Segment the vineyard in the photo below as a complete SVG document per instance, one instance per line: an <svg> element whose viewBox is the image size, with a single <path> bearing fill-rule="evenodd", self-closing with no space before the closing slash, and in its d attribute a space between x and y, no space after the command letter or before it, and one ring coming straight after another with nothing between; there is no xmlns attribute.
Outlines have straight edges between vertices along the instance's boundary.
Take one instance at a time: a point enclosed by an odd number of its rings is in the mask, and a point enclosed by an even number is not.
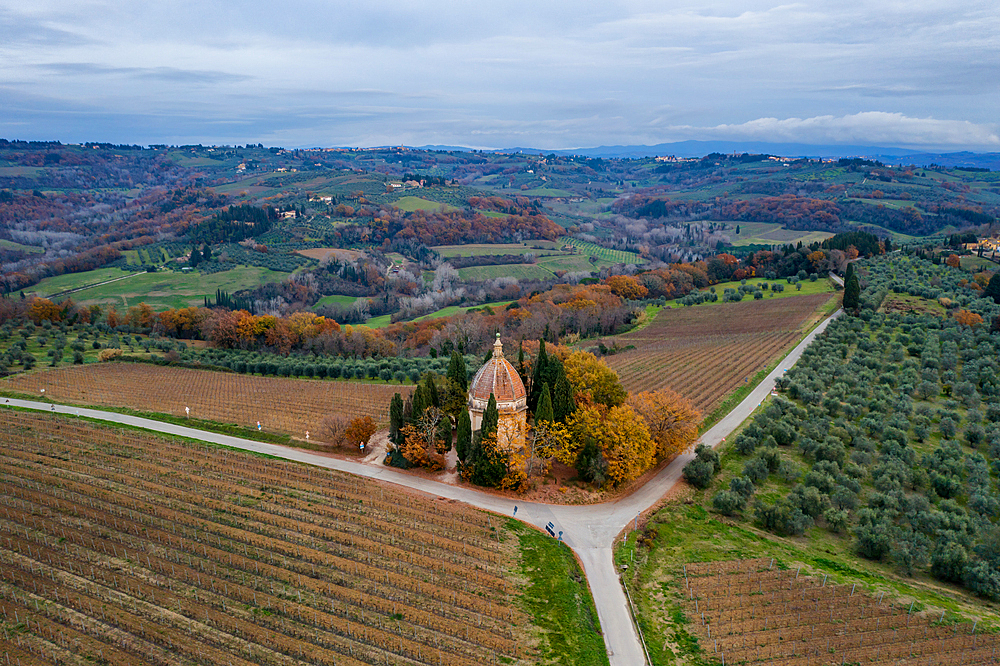
<svg viewBox="0 0 1000 666"><path fill-rule="evenodd" d="M531 655L519 634L530 628L505 580L516 560L516 550L507 545L509 534L485 513L335 472L51 415L5 410L0 425L0 654L3 664L276 664L316 663L355 666L362 664L483 666L524 662Z"/></svg>
<svg viewBox="0 0 1000 666"><path fill-rule="evenodd" d="M580 252L585 255L594 256L612 263L637 264L643 263L643 261L637 253L623 250L617 250L603 247L590 242L571 237L562 237L557 240L562 245L567 245L575 247Z"/></svg>
<svg viewBox="0 0 1000 666"><path fill-rule="evenodd" d="M266 431L285 433L302 438L307 430L315 437L320 437L322 418L332 413L351 418L367 415L379 422L387 421L388 405L395 391L405 395L412 389L408 387L344 381L300 380L227 373L134 363L102 363L82 366L68 366L47 371L18 375L0 382L0 388L71 404L119 407L186 417L185 407L189 407L191 418L255 427L258 420Z"/></svg>
<svg viewBox="0 0 1000 666"><path fill-rule="evenodd" d="M831 297L828 293L780 299L721 304L708 307L662 310L650 325L636 332L613 338L618 347L634 346L636 348L606 357L608 365L617 371L625 387L631 392L669 388L685 396L706 415L727 395L790 348L806 331L818 309Z"/></svg>
<svg viewBox="0 0 1000 666"><path fill-rule="evenodd" d="M909 604L899 605L884 598L884 593L873 596L852 584L834 585L824 578L809 578L796 569L779 569L770 558L685 565L677 577L683 588L684 610L706 656L721 663L796 666L824 664L882 664L934 666L995 663L999 641L995 634L976 633L976 623L956 622L941 613L917 613Z"/></svg>

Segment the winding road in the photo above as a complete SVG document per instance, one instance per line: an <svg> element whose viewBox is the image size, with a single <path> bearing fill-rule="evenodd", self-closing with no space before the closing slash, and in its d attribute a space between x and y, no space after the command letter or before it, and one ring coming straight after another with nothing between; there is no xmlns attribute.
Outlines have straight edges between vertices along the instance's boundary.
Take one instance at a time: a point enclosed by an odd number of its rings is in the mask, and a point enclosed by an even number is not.
<svg viewBox="0 0 1000 666"><path fill-rule="evenodd" d="M11 398L8 405L87 417L195 439L309 464L396 484L437 496L456 500L503 515L512 515L516 503L518 519L542 529L551 521L580 559L595 602L611 666L634 666L647 663L613 559L613 543L638 515L655 505L681 478L682 469L695 455L690 451L677 457L637 491L613 502L591 505L552 505L522 502L407 474L393 468L324 457L307 452L123 414ZM701 443L715 447L756 409L772 390L777 379L797 362L806 348L843 311L839 310L809 333L741 403L700 438Z"/></svg>

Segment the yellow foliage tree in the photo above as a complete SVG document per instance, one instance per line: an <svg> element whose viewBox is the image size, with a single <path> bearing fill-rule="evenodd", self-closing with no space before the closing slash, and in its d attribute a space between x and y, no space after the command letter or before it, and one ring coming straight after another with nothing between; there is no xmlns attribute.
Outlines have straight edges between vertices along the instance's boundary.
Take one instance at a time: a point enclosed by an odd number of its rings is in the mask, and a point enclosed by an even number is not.
<svg viewBox="0 0 1000 666"><path fill-rule="evenodd" d="M651 436L645 421L630 405L620 405L607 409L595 404L587 404L578 409L566 422L571 436L572 444L556 452L556 457L565 464L574 464L583 442L590 436L596 441L608 465L607 478L615 486L635 479L652 466L655 460L657 445Z"/></svg>
<svg viewBox="0 0 1000 666"><path fill-rule="evenodd" d="M567 379L572 387L577 398L584 397L608 407L612 407L623 404L628 396L615 371L608 367L602 359L597 359L593 354L583 351L578 351L569 355L564 363L564 367Z"/></svg>
<svg viewBox="0 0 1000 666"><path fill-rule="evenodd" d="M565 425L547 420L543 420L535 423L533 428L531 449L528 465L530 469L526 469L529 476L534 474L543 475L547 473L550 462L553 458L563 461L571 458L575 460L575 452L569 453L574 447L573 439Z"/></svg>
<svg viewBox="0 0 1000 666"><path fill-rule="evenodd" d="M607 476L614 486L635 479L652 466L655 460L656 444L651 437L645 422L633 408L627 405L620 405L609 410L602 424L598 442L608 466Z"/></svg>
<svg viewBox="0 0 1000 666"><path fill-rule="evenodd" d="M630 396L628 404L645 419L651 436L657 445L657 458L662 460L682 452L696 440L701 419L701 413L685 398L670 389L643 392Z"/></svg>
<svg viewBox="0 0 1000 666"><path fill-rule="evenodd" d="M60 307L48 299L37 297L32 299L28 314L35 324L39 324L44 320L55 322L61 321L61 312Z"/></svg>
<svg viewBox="0 0 1000 666"><path fill-rule="evenodd" d="M645 297L649 293L647 288L639 282L637 278L631 276L621 275L608 277L606 283L613 293L623 298L635 300Z"/></svg>

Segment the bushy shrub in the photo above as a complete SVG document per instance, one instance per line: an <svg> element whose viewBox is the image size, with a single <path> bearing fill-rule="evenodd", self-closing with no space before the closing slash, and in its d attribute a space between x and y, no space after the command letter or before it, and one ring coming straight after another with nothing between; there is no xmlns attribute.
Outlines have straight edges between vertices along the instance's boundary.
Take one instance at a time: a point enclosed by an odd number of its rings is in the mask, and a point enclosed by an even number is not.
<svg viewBox="0 0 1000 666"><path fill-rule="evenodd" d="M713 508L720 513L729 516L744 509L746 502L746 498L739 493L728 490L723 490L716 493L712 498Z"/></svg>

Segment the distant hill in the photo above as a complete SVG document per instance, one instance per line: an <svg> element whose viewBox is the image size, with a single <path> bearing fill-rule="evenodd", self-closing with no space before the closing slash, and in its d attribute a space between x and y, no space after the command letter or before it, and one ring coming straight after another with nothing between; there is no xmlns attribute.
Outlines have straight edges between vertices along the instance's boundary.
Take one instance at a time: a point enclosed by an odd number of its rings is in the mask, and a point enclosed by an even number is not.
<svg viewBox="0 0 1000 666"><path fill-rule="evenodd" d="M743 142L729 141L699 141L692 140L652 145L618 145L556 150L525 147L516 147L484 150L483 152L502 153L520 152L534 154L580 155L589 157L612 158L640 158L670 155L683 158L702 157L711 153L754 153L790 157L831 158L850 157L861 157L878 160L887 164L912 164L923 166L934 164L949 167L968 167L1000 169L1000 153L976 153L970 152L938 153L893 147L854 145L815 145L799 143ZM469 151L474 149L458 146L430 145L419 147L426 150Z"/></svg>

